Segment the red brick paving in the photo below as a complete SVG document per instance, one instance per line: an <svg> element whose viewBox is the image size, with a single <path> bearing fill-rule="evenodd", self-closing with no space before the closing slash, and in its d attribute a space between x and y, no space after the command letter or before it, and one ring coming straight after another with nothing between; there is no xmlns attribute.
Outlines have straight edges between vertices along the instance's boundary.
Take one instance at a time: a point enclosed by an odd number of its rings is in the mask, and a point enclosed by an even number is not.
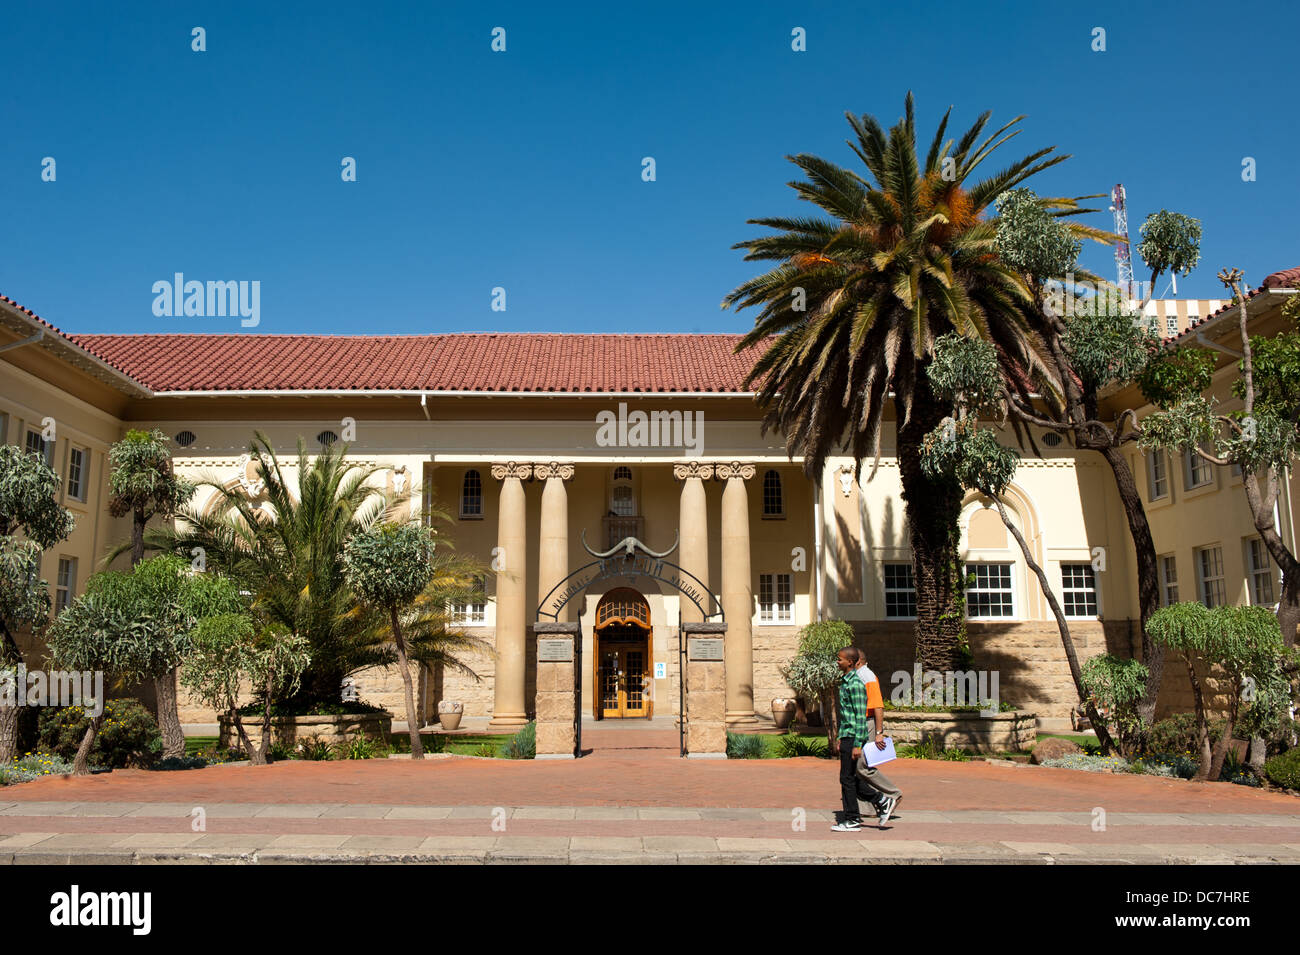
<svg viewBox="0 0 1300 955"><path fill-rule="evenodd" d="M583 733L591 754L578 761L519 761L464 758L321 762L289 761L266 767L221 767L197 771L157 772L126 770L77 779L53 777L4 789L0 802L59 800L119 802L306 803L454 806L657 806L763 808L793 806L830 809L838 805L837 763L812 757L783 760L684 760L677 757L677 732L601 729ZM1300 798L1223 783L1196 783L1145 776L1094 774L1061 769L899 759L887 772L906 794L901 810L1039 810L1087 812L1100 805L1110 812L1235 812L1297 814ZM905 837L924 838L917 830Z"/></svg>

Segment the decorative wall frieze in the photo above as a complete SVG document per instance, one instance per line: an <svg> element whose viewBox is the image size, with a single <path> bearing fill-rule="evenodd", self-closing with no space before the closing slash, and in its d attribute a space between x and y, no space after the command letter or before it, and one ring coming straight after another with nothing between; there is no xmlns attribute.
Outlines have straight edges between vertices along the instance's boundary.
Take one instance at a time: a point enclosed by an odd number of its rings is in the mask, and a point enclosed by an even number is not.
<svg viewBox="0 0 1300 955"><path fill-rule="evenodd" d="M674 462L673 467L673 475L676 480L686 480L690 478L699 478L703 480L709 480L713 478L716 465L706 462L688 461L686 462Z"/></svg>
<svg viewBox="0 0 1300 955"><path fill-rule="evenodd" d="M722 480L728 480L734 478L745 480L754 479L756 472L756 466L752 463L735 461L727 463L720 463L716 465L717 477Z"/></svg>
<svg viewBox="0 0 1300 955"><path fill-rule="evenodd" d="M557 478L564 481L569 481L574 477L575 467L572 463L562 463L553 461L546 463L534 463L533 468L533 476L539 480L547 480L553 478Z"/></svg>
<svg viewBox="0 0 1300 955"><path fill-rule="evenodd" d="M500 481L510 478L517 478L522 481L527 480L532 476L534 465L528 462L520 462L511 461L503 463L492 463L491 468L491 474L494 480Z"/></svg>

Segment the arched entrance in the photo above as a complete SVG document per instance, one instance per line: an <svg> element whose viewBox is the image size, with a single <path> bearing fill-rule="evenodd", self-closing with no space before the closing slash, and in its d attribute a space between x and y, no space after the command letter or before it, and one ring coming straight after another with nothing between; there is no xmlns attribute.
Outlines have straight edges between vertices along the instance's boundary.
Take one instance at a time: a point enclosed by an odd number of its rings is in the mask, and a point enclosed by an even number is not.
<svg viewBox="0 0 1300 955"><path fill-rule="evenodd" d="M650 608L646 598L634 588L620 587L606 592L597 606L593 631L594 685L596 689L594 713L597 719L614 718L648 718L653 716L653 673Z"/></svg>

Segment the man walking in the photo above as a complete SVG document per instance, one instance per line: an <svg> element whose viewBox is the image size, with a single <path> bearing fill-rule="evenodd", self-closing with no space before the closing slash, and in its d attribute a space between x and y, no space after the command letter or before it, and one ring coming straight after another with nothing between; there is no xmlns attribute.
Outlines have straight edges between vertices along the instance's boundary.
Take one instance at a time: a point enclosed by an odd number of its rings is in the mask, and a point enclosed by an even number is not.
<svg viewBox="0 0 1300 955"><path fill-rule="evenodd" d="M871 796L869 800L875 807L878 815L878 824L883 826L889 819L895 807L902 797L901 791L878 769L868 765L865 750L856 763L857 776L865 785ZM874 724L874 745L883 750L886 744L883 729L883 698L877 677L866 664L865 654L860 648L850 647L854 661L856 674L862 682L866 695L866 709Z"/></svg>
<svg viewBox="0 0 1300 955"><path fill-rule="evenodd" d="M854 832L862 829L857 796L857 777L856 766L868 737L867 708L867 693L862 681L855 672L856 650L850 646L838 651L836 660L841 676L838 686L839 718L839 732L833 748L840 758L840 780L843 812L841 820L831 828L838 832Z"/></svg>

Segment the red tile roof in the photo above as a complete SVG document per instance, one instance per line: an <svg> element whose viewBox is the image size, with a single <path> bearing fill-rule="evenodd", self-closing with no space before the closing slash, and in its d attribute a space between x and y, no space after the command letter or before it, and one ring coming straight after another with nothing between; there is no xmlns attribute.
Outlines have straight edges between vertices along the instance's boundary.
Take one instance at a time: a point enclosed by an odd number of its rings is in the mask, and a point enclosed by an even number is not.
<svg viewBox="0 0 1300 955"><path fill-rule="evenodd" d="M756 356L754 352L733 353L741 335L464 333L420 336L339 336L311 335L188 334L69 335L73 342L156 391L362 390L605 393L616 392L678 392L744 393L742 384Z"/></svg>
<svg viewBox="0 0 1300 955"><path fill-rule="evenodd" d="M1277 271L1267 276L1259 287L1245 292L1247 302L1264 291L1280 288L1300 288L1300 267ZM1180 342L1192 335L1194 331L1212 320L1238 308L1240 303L1234 304L1229 302L1213 313L1189 324L1188 328L1179 334L1165 339L1166 345Z"/></svg>

